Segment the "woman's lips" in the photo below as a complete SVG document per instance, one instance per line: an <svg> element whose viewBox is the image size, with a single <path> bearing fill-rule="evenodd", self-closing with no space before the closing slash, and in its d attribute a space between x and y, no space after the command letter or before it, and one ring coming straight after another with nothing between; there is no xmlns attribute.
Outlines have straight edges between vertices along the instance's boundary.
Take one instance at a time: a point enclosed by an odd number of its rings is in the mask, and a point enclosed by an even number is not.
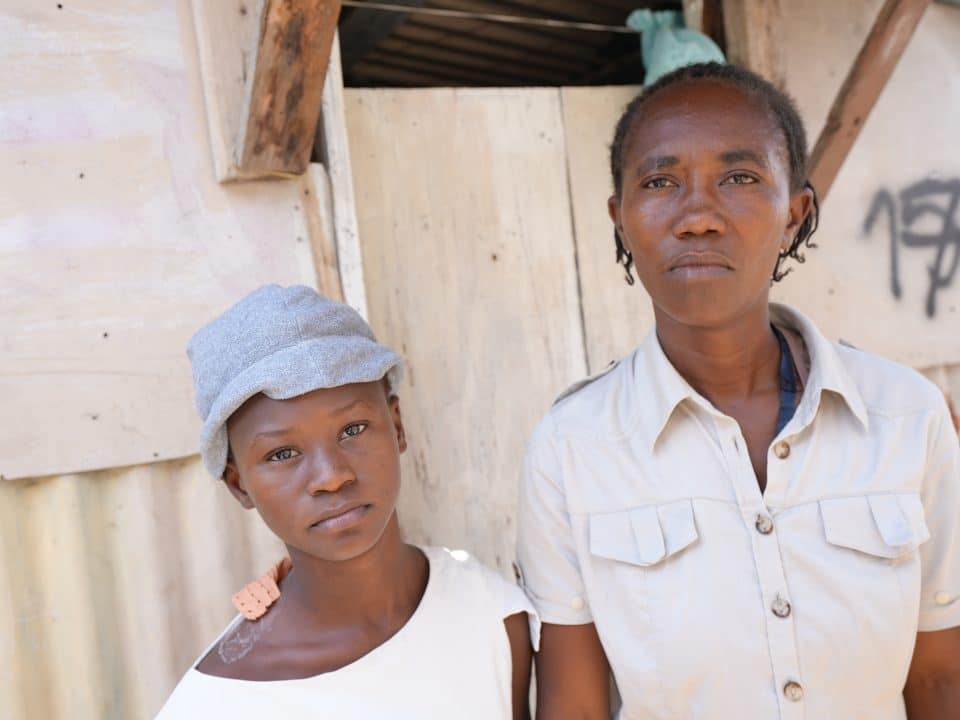
<svg viewBox="0 0 960 720"><path fill-rule="evenodd" d="M322 519L317 521L310 525L310 530L318 530L331 532L346 529L360 522L370 509L371 505L367 504L363 504L341 510L335 510Z"/></svg>
<svg viewBox="0 0 960 720"><path fill-rule="evenodd" d="M671 261L668 268L668 273L674 276L686 279L705 278L712 278L727 275L733 272L732 264L729 259L719 253L709 252L687 252L678 256Z"/></svg>

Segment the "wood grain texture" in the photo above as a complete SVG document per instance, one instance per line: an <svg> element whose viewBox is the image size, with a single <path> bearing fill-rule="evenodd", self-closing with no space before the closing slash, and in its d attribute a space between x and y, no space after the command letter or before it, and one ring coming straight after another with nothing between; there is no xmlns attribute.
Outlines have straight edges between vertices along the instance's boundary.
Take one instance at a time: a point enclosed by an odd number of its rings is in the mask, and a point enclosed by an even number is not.
<svg viewBox="0 0 960 720"><path fill-rule="evenodd" d="M466 549L504 571L512 562L519 463L528 434L558 392L585 373L567 185L560 95L557 89L479 89L373 90L349 89L345 93L371 323L380 338L398 349L408 360L407 376L399 392L410 447L404 457L400 517L406 533L412 540Z"/></svg>
<svg viewBox="0 0 960 720"><path fill-rule="evenodd" d="M810 158L810 179L822 199L827 196L841 167L911 38L930 0L887 0L880 10L866 39L834 101Z"/></svg>
<svg viewBox="0 0 960 720"><path fill-rule="evenodd" d="M623 267L615 263L615 247L612 222L607 212L607 201L613 190L609 164L609 148L615 125L627 103L640 91L640 86L616 87L570 87L562 89L563 116L567 155L567 168L575 232L580 288L580 297L585 333L589 373L595 373L630 352L653 326L653 314L649 298L639 281L630 287L625 281Z"/></svg>
<svg viewBox="0 0 960 720"><path fill-rule="evenodd" d="M249 86L241 111L241 122L236 146L238 167L243 175L302 174L307 169L312 151L321 104L321 97L340 9L340 0L263 0L260 22L260 31Z"/></svg>
<svg viewBox="0 0 960 720"><path fill-rule="evenodd" d="M722 12L726 47L725 51L729 62L749 69L759 74L782 89L785 79L785 69L781 49L783 28L781 5L781 0L723 0Z"/></svg>
<svg viewBox="0 0 960 720"><path fill-rule="evenodd" d="M0 476L10 479L145 463L195 453L198 425L184 344L195 330L245 293L266 282L316 284L312 246L326 241L310 234L318 208L305 180L218 185L212 167L189 3L141 2L135 12L121 3L106 3L94 14L24 1L10 5L0 26L0 58L18 68L0 88L0 173L5 191L0 195L0 339Z"/></svg>

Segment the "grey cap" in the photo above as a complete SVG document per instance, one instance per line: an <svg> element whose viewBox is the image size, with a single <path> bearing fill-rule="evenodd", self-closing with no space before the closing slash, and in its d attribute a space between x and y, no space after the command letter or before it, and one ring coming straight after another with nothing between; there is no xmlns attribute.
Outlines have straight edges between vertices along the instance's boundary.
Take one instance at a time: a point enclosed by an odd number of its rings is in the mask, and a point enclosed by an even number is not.
<svg viewBox="0 0 960 720"><path fill-rule="evenodd" d="M196 404L203 423L200 438L200 452L205 466L214 477L222 478L228 451L226 420L249 399L260 392L273 399L287 399L318 389L379 380L390 372L394 383L399 381L401 357L391 349L378 343L368 325L353 308L323 297L309 287L269 285L255 290L197 332L188 343L187 350L192 366Z"/></svg>

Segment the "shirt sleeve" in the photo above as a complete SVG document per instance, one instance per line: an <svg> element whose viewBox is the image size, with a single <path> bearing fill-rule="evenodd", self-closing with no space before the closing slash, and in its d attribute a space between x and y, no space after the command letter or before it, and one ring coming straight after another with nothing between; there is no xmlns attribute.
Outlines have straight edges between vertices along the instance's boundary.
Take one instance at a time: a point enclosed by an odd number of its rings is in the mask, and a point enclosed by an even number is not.
<svg viewBox="0 0 960 720"><path fill-rule="evenodd" d="M589 624L594 620L586 601L586 596L576 552L560 467L554 448L553 441L542 424L535 433L526 452L521 475L517 552L522 585L539 613L542 622L565 625Z"/></svg>
<svg viewBox="0 0 960 720"><path fill-rule="evenodd" d="M960 626L960 440L954 428L946 405L941 398L939 409L932 424L932 439L922 493L925 516L931 538L921 546L922 583L919 620L919 631L934 631Z"/></svg>

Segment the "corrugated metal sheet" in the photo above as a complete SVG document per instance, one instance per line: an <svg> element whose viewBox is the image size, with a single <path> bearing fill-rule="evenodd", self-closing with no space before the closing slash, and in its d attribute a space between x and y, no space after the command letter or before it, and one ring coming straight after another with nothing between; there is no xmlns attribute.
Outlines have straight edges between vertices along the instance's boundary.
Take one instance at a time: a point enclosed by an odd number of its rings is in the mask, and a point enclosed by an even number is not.
<svg viewBox="0 0 960 720"><path fill-rule="evenodd" d="M0 635L0 718L7 720L133 718L151 718L189 665L234 614L228 599L236 589L263 572L284 551L253 512L245 513L222 486L206 474L197 458L145 466L0 484L0 617L8 618Z"/></svg>

